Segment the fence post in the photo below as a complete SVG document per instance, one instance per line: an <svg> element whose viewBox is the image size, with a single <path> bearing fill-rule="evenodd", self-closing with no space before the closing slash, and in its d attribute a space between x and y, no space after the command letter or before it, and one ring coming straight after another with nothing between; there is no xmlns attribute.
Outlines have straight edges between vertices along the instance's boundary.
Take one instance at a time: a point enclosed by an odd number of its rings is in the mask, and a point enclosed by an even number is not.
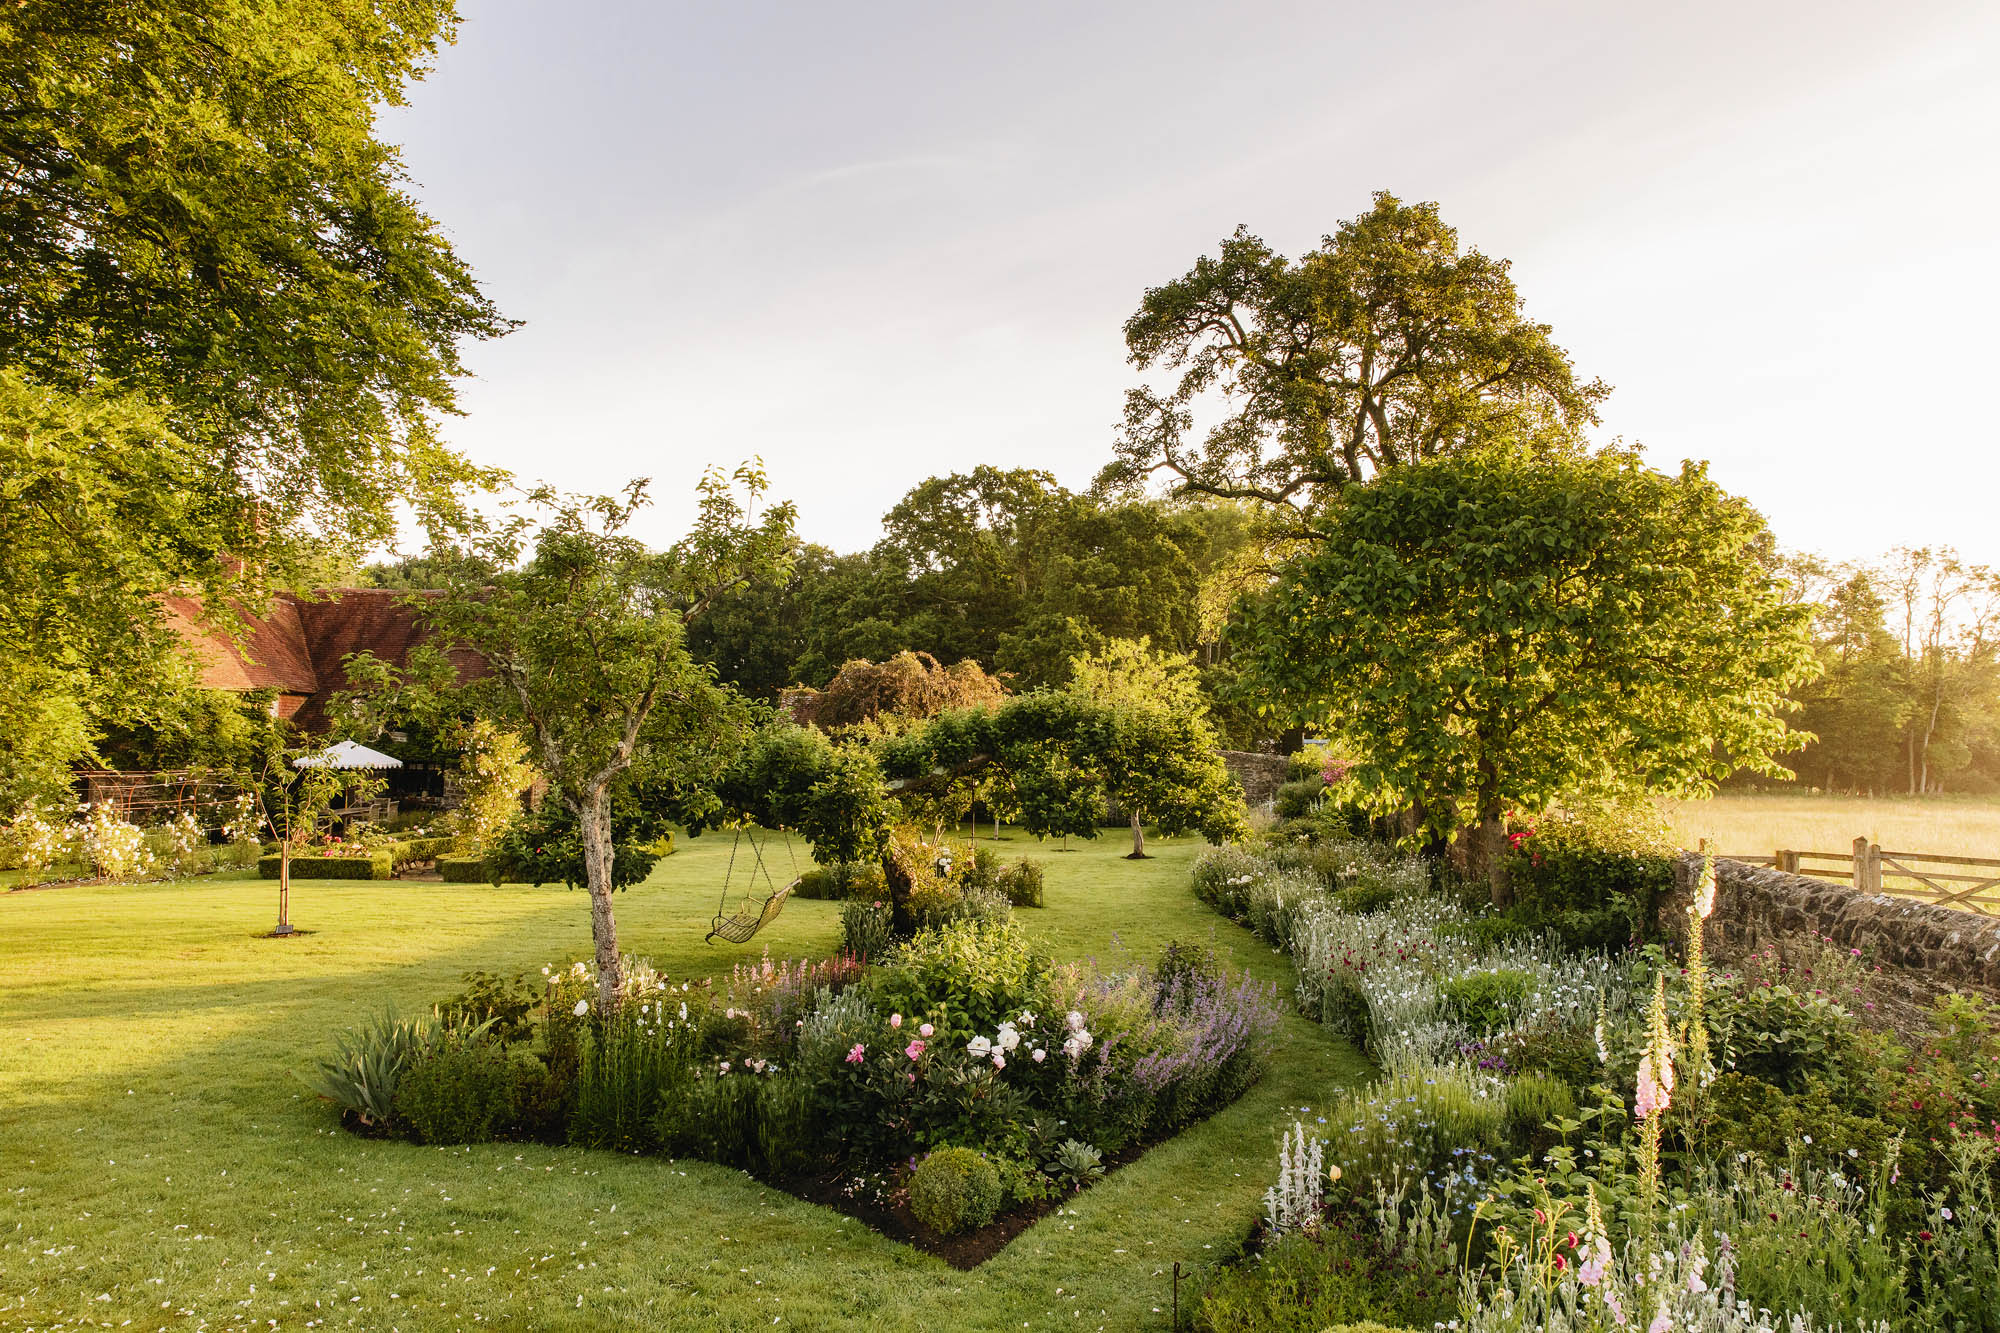
<svg viewBox="0 0 2000 1333"><path fill-rule="evenodd" d="M1869 840L1865 837L1856 837L1853 842L1852 885L1857 892L1869 892L1869 862Z"/></svg>
<svg viewBox="0 0 2000 1333"><path fill-rule="evenodd" d="M1785 873L1799 874L1800 854L1797 850L1779 849L1776 853L1777 869Z"/></svg>
<svg viewBox="0 0 2000 1333"><path fill-rule="evenodd" d="M1869 848L1869 864L1870 892L1880 894L1884 892L1881 863L1882 853L1879 844L1870 843Z"/></svg>

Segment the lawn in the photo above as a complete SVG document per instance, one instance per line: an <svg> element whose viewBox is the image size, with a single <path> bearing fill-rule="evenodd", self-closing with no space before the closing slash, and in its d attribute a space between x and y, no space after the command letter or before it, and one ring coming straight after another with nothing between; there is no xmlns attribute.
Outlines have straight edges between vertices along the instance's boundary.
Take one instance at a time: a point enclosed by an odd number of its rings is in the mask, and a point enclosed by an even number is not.
<svg viewBox="0 0 2000 1333"><path fill-rule="evenodd" d="M1705 836L1719 852L1769 856L1779 848L1826 852L1850 852L1854 838L1864 835L1887 850L1981 857L2000 857L2000 799L1970 797L1875 798L1801 794L1720 795L1705 801L1664 803L1671 824L1685 846L1692 847Z"/></svg>
<svg viewBox="0 0 2000 1333"><path fill-rule="evenodd" d="M1318 1104L1370 1072L1355 1050L1317 1025L1288 1016L1275 1069L1238 1103L1101 1182L967 1274L857 1224L715 1165L523 1144L441 1149L355 1139L296 1081L338 1028L387 1001L414 1010L454 990L466 969L531 970L589 953L586 899L559 888L300 881L291 917L307 934L283 941L258 938L274 919L275 885L239 876L176 884L68 888L0 894L0 1327L469 1329L474 1328L848 1329L1165 1328L1172 1263L1194 1267L1230 1253L1259 1213L1285 1108ZM1019 914L1060 956L1147 957L1169 938L1212 939L1219 955L1287 987L1290 963L1193 901L1185 872L1198 843L1160 838L1146 863L1121 859L1127 843L1113 836L1066 853L1022 839L1001 846L1048 862L1047 909ZM825 955L838 939L838 903L794 901L753 946L703 946L729 846L715 835L690 842L618 903L623 946L681 977L713 974L768 947L774 956Z"/></svg>

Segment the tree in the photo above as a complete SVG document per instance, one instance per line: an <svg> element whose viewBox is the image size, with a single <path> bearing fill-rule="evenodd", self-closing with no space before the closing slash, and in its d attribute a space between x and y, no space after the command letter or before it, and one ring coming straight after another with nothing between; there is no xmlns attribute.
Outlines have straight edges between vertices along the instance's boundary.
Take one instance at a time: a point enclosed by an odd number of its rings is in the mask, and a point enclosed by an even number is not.
<svg viewBox="0 0 2000 1333"><path fill-rule="evenodd" d="M1209 723L1200 677L1190 656L1154 652L1147 639L1110 641L1101 652L1080 655L1071 661L1069 691L1116 710L1105 755L1107 784L1111 799L1128 813L1134 838L1130 859L1145 859L1144 824L1159 812L1202 807L1222 799L1214 784L1234 784L1217 754L1218 742Z"/></svg>
<svg viewBox="0 0 2000 1333"><path fill-rule="evenodd" d="M1165 472L1183 493L1256 501L1280 511L1303 536L1346 487L1427 458L1502 444L1541 450L1574 450L1609 389L1599 381L1581 382L1547 326L1528 321L1505 262L1461 246L1434 204L1408 204L1380 191L1370 209L1293 263L1241 227L1181 278L1149 291L1124 328L1130 359L1140 370L1181 370L1177 383L1164 393L1143 385L1128 391L1119 456L1098 478L1101 489L1126 492ZM1221 416L1198 443L1191 439L1196 417L1212 406Z"/></svg>
<svg viewBox="0 0 2000 1333"><path fill-rule="evenodd" d="M11 771L32 755L44 777L85 752L104 723L144 723L149 704L190 683L159 600L168 591L198 592L208 613L230 626L229 596L302 579L323 545L362 546L393 534L399 502L437 526L463 522L462 487L486 476L438 443L435 420L453 409L461 341L507 330L432 220L411 199L395 150L374 137L377 108L399 103L456 22L448 0L371 5L345 0L126 0L119 4L30 1L0 17L0 499L0 537L9 549L0 630L0 706Z"/></svg>
<svg viewBox="0 0 2000 1333"><path fill-rule="evenodd" d="M997 708L946 712L912 733L880 742L876 753L884 774L900 787L945 786L978 774L996 778L1006 789L1005 799L1019 824L1035 836L1096 836L1105 805L1115 791L1127 792L1168 833L1197 830L1216 843L1248 834L1241 796L1197 715L1167 707L1122 707L1071 691L1042 691L1009 699Z"/></svg>
<svg viewBox="0 0 2000 1333"><path fill-rule="evenodd" d="M686 630L726 589L781 576L792 541L793 506L785 502L755 514L768 482L760 467L747 463L728 478L712 470L700 483L700 515L690 534L665 551L651 551L625 531L645 499L645 483L635 481L622 496L581 500L540 489L530 498L549 515L538 527L520 518L474 540L451 565L443 594L413 601L441 647L473 650L491 673L456 691L441 687L435 653L425 667L429 702L405 698L422 710L463 709L520 733L555 798L577 821L591 910L601 1003L615 1008L623 976L613 908L614 800L650 787L692 807L701 799L702 773L718 776L749 734L754 718L686 649ZM359 663L363 678L388 679L380 664Z"/></svg>
<svg viewBox="0 0 2000 1333"><path fill-rule="evenodd" d="M513 824L522 811L522 797L536 777L525 743L517 733L503 729L488 718L475 718L460 734L460 756L456 774L459 797L457 812L459 830L481 851L487 850Z"/></svg>
<svg viewBox="0 0 2000 1333"><path fill-rule="evenodd" d="M1532 459L1484 453L1406 466L1350 493L1323 523L1312 551L1293 562L1260 620L1255 669L1262 684L1298 719L1329 723L1365 755L1355 774L1365 786L1413 802L1427 831L1442 838L1469 827L1472 865L1493 872L1496 900L1506 896L1498 871L1506 814L1539 811L1567 792L1615 790L1699 794L1739 766L1780 774L1774 756L1790 745L1783 694L1815 671L1806 606L1788 603L1773 571L1768 531L1757 512L1719 489L1696 464L1670 477L1647 468L1633 454L1614 451L1591 456Z"/></svg>

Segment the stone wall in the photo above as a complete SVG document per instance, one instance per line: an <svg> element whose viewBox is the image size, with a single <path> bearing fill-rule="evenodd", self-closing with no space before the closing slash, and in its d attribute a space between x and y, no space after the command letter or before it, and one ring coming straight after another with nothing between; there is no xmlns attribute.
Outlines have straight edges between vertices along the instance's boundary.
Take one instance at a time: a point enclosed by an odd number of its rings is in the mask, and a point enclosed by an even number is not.
<svg viewBox="0 0 2000 1333"><path fill-rule="evenodd" d="M1818 936L1880 965L1881 1003L1890 1022L1899 1029L1911 1030L1936 996L1952 990L1970 991L2000 1001L2000 918L1888 895L1859 893L1848 884L1725 860L1717 861L1717 900L1703 937L1709 957L1725 963L1764 949L1805 943ZM1700 858L1687 853L1676 864L1676 892L1660 904L1661 927L1677 935L1685 926L1687 900L1700 873Z"/></svg>
<svg viewBox="0 0 2000 1333"><path fill-rule="evenodd" d="M1244 790L1246 803L1254 807L1274 798L1278 787L1284 780L1289 759L1280 755L1224 750L1219 752L1231 774Z"/></svg>

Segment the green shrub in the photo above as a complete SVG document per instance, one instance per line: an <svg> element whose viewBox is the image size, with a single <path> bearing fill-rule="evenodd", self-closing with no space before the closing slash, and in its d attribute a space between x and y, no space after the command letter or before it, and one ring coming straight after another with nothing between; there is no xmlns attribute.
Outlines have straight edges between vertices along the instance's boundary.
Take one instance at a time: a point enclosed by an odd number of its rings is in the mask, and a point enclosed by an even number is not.
<svg viewBox="0 0 2000 1333"><path fill-rule="evenodd" d="M992 1220L1000 1203L1001 1187L997 1167L970 1148L950 1147L931 1152L917 1167L909 1183L909 1209L918 1222L935 1233L946 1236L980 1228Z"/></svg>
<svg viewBox="0 0 2000 1333"><path fill-rule="evenodd" d="M482 855L440 856L436 861L436 868L442 880L451 883L498 883L497 873L489 865L487 856Z"/></svg>
<svg viewBox="0 0 2000 1333"><path fill-rule="evenodd" d="M1803 1092L1809 1084L1818 1083L1843 1093L1859 1076L1864 1063L1858 1029L1849 1013L1825 997L1799 992L1786 985L1764 986L1722 985L1710 990L1709 1017L1718 1064L1792 1093Z"/></svg>
<svg viewBox="0 0 2000 1333"><path fill-rule="evenodd" d="M293 856L290 863L290 876L294 879L386 880L393 878L393 863L391 851L386 847L361 856L326 857L314 856ZM281 856L267 855L257 861L261 878L274 880L280 877Z"/></svg>
<svg viewBox="0 0 2000 1333"><path fill-rule="evenodd" d="M847 903L842 913L842 952L854 958L868 960L879 960L889 952L893 936L893 909L885 902L854 900Z"/></svg>
<svg viewBox="0 0 2000 1333"><path fill-rule="evenodd" d="M1052 963L1014 922L961 921L919 931L895 956L895 965L874 970L867 981L877 1010L927 1019L938 1026L938 1044L994 1032L1001 1021L1015 1017L1024 1009L1039 1010Z"/></svg>
<svg viewBox="0 0 2000 1333"><path fill-rule="evenodd" d="M1282 783L1277 789L1274 798L1274 811L1282 819L1295 819L1307 816L1316 809L1327 784L1315 773L1310 776Z"/></svg>
<svg viewBox="0 0 2000 1333"><path fill-rule="evenodd" d="M504 1045L526 1040L532 1034L532 1014L541 1001L540 989L520 973L510 979L480 969L463 974L464 989L438 1006L437 1011L443 1021L453 1026L489 1025L490 1038Z"/></svg>
<svg viewBox="0 0 2000 1333"><path fill-rule="evenodd" d="M393 864L397 866L419 861L434 861L457 850L457 838L446 836L436 836L411 839L392 844L390 849Z"/></svg>
<svg viewBox="0 0 2000 1333"><path fill-rule="evenodd" d="M1272 865L1264 858L1237 846L1208 847L1196 856L1190 873L1194 894L1201 901L1232 920L1242 920L1248 910L1249 890L1254 881L1271 871Z"/></svg>
<svg viewBox="0 0 2000 1333"><path fill-rule="evenodd" d="M1333 905L1340 910L1357 915L1367 915L1387 908L1396 898L1396 887L1383 879L1371 878L1340 887L1331 896Z"/></svg>
<svg viewBox="0 0 2000 1333"><path fill-rule="evenodd" d="M446 1039L428 1048L404 1071L397 1085L394 1106L397 1119L422 1142L436 1144L476 1143L490 1141L506 1129L516 1114L522 1071L501 1047L484 1040Z"/></svg>
<svg viewBox="0 0 2000 1333"><path fill-rule="evenodd" d="M815 868L806 871L800 876L793 890L793 896L801 899L819 901L838 899L845 896L833 871L823 868Z"/></svg>
<svg viewBox="0 0 2000 1333"><path fill-rule="evenodd" d="M1548 812L1505 861L1515 900L1507 915L1528 928L1553 932L1569 947L1579 949L1619 949L1654 937L1658 899L1673 888L1674 843L1657 808L1647 801L1617 803Z"/></svg>
<svg viewBox="0 0 2000 1333"><path fill-rule="evenodd" d="M1548 1124L1556 1119L1573 1117L1577 1110L1576 1100L1568 1085L1556 1077L1541 1073L1526 1073L1508 1081L1505 1088L1505 1111L1508 1124L1515 1134L1524 1138L1536 1135Z"/></svg>
<svg viewBox="0 0 2000 1333"><path fill-rule="evenodd" d="M1198 1327L1213 1333L1316 1333L1360 1319L1359 1328L1383 1327L1364 1321L1384 1316L1427 1328L1457 1315L1457 1274L1443 1262L1420 1262L1391 1249L1371 1222L1335 1216L1313 1235L1293 1233L1275 1241L1254 1261L1222 1271L1201 1297Z"/></svg>
<svg viewBox="0 0 2000 1333"><path fill-rule="evenodd" d="M1023 859L1001 871L997 877L996 886L1006 897L1013 907L1041 909L1044 905L1044 866L1040 862Z"/></svg>
<svg viewBox="0 0 2000 1333"><path fill-rule="evenodd" d="M1608 1079L1598 1058L1594 1034L1590 1026L1549 1019L1509 1034L1496 1043L1494 1048L1510 1068L1518 1072L1542 1073L1559 1080L1574 1092L1583 1092Z"/></svg>
<svg viewBox="0 0 2000 1333"><path fill-rule="evenodd" d="M1506 1027L1519 1015L1531 987L1531 976L1519 970L1503 968L1469 973L1441 981L1438 991L1446 1012L1477 1034L1490 1033Z"/></svg>

